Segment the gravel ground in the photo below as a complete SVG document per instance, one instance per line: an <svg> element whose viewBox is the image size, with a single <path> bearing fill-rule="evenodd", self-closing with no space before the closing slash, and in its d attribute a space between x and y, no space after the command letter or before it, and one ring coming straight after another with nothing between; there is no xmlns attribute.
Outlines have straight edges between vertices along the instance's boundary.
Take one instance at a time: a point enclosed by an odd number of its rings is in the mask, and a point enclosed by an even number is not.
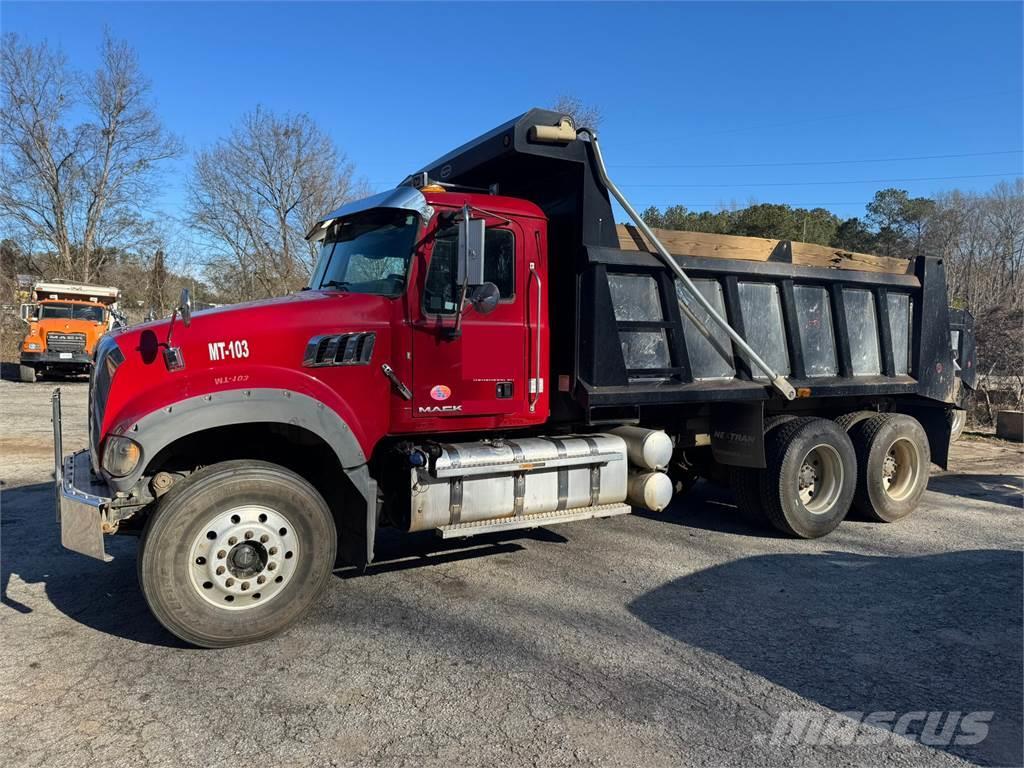
<svg viewBox="0 0 1024 768"><path fill-rule="evenodd" d="M967 439L955 445L952 472L935 474L920 511L890 527L849 521L822 541L793 541L742 525L726 492L702 483L664 515L643 514L452 544L428 536L384 537L382 561L365 574L342 572L302 623L276 640L235 650L207 651L183 647L152 620L136 585L134 540L110 540L114 562L105 565L61 549L53 510L49 396L53 385L0 383L2 474L2 603L0 607L0 763L13 766L288 765L630 765L1022 765L1022 448L993 440ZM781 714L800 711L822 719L838 712L993 712L981 743L928 747L868 725L844 740L830 737L791 745L771 738ZM66 450L86 445L85 383L64 384Z"/></svg>

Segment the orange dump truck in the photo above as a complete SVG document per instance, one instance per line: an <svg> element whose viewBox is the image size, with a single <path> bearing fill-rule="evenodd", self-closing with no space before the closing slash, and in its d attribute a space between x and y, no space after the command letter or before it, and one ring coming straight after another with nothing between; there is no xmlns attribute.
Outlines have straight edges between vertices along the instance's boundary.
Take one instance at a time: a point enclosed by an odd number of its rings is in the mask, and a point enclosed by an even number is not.
<svg viewBox="0 0 1024 768"><path fill-rule="evenodd" d="M39 376L53 374L68 375L88 372L96 342L116 323L116 307L121 292L115 287L55 282L37 282L32 289L34 303L21 305L21 316L28 324L28 330L22 344L20 354L20 379L25 382L34 382Z"/></svg>

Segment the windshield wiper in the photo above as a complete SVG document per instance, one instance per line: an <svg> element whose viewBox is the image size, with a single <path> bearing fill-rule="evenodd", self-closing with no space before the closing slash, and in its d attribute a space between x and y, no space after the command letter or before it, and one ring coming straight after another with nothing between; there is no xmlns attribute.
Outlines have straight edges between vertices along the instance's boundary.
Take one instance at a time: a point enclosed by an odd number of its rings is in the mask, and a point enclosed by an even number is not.
<svg viewBox="0 0 1024 768"><path fill-rule="evenodd" d="M326 282L321 285L321 288L336 288L348 292L351 281L344 281L332 280Z"/></svg>

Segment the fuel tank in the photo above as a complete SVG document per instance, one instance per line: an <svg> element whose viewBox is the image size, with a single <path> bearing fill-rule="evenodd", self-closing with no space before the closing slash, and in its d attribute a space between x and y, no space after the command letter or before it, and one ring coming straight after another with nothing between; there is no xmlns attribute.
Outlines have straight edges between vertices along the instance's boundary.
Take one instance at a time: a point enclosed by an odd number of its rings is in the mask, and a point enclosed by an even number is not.
<svg viewBox="0 0 1024 768"><path fill-rule="evenodd" d="M626 499L628 467L626 442L615 434L596 434L581 436L485 441L442 445L427 466L411 469L411 500L410 531L428 530L461 523L512 518L519 516L619 503Z"/></svg>

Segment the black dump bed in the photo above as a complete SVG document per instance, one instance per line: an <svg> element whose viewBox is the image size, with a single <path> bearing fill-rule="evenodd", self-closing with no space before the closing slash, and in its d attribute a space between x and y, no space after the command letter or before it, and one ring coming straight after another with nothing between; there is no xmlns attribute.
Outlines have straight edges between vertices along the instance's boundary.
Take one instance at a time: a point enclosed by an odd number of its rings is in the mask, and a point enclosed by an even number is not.
<svg viewBox="0 0 1024 768"><path fill-rule="evenodd" d="M679 280L655 254L621 249L607 189L600 183L591 145L585 138L558 144L531 142L530 127L558 124L563 115L536 108L455 150L404 181L413 185L426 176L443 183L482 188L534 201L550 219L549 305L552 330L552 381L558 391L553 399L554 417L596 422L621 416L625 410L704 403L765 402L769 409L783 399L735 349L728 337L706 322L714 338L710 341L694 326L692 315L705 322L705 312L686 293ZM905 273L873 272L792 264L791 249L778 247L768 261L697 257L687 253L672 253L699 289L757 353L790 380L805 407L826 406L822 398L844 398L849 402L886 396L939 405L953 402L955 374L943 262L927 255L916 259Z"/></svg>

